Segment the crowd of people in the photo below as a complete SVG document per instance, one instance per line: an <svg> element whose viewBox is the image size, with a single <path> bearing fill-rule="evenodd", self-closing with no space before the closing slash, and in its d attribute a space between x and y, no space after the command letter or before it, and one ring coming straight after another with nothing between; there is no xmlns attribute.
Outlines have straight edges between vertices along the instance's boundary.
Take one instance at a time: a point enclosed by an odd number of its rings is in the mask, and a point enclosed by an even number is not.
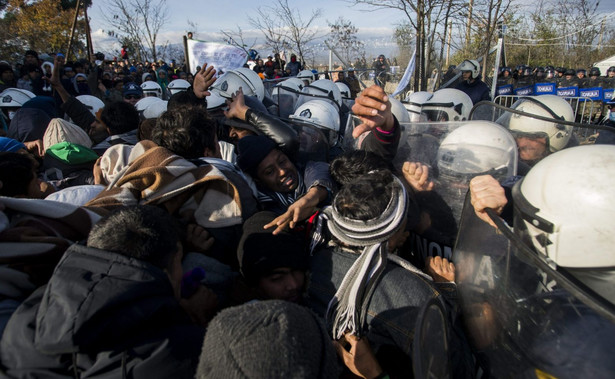
<svg viewBox="0 0 615 379"><path fill-rule="evenodd" d="M352 70L335 70L328 79L278 56L221 73L204 61L193 75L171 63L122 61L68 62L58 53L47 66L36 52L28 51L20 65L2 64L0 162L0 373L9 377L220 377L371 378L518 376L610 377L615 369L611 359L615 329L612 288L613 255L604 250L614 237L606 217L614 210L609 185L587 185L601 178L613 182L614 146L575 146L573 108L559 96L522 97L494 122L469 117L475 100L460 88L416 93L401 101L385 93L382 84L361 88ZM556 197L566 185L578 198L588 191L586 207L600 198L600 211L588 218L577 208L542 203L542 179L555 174L549 193ZM580 338L570 325L583 329L583 346L593 346L580 360L569 347ZM519 254L512 247L486 249L510 229ZM466 85L473 85L478 68L461 65ZM506 279L519 272L527 274L517 293ZM476 247L458 249L464 237L477 233ZM556 353L540 355L545 345L558 347ZM563 330L552 334L552 320ZM263 79L280 79L270 88ZM591 225L578 228L578 218ZM615 115L615 100L607 103Z"/></svg>
<svg viewBox="0 0 615 379"><path fill-rule="evenodd" d="M569 87L590 88L601 87L607 89L615 88L615 66L611 66L603 74L598 67L592 67L588 70L584 68L573 69L575 68L556 67L550 66L533 68L525 65L520 65L512 69L508 67L503 67L500 71L497 77L497 86L511 85L515 88L525 87L533 85L537 83L556 83L557 87Z"/></svg>

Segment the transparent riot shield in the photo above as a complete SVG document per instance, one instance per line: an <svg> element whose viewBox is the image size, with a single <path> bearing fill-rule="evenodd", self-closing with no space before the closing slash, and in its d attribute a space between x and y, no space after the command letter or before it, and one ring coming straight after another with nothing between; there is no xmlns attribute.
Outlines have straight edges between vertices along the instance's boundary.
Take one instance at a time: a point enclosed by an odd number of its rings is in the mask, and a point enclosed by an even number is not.
<svg viewBox="0 0 615 379"><path fill-rule="evenodd" d="M413 371L415 379L427 379L436 378L443 379L450 378L452 373L449 351L447 323L442 306L436 299L432 299L422 308L421 312L418 316L413 343Z"/></svg>
<svg viewBox="0 0 615 379"><path fill-rule="evenodd" d="M284 119L288 119L290 115L294 112L297 107L297 103L300 93L300 92L293 88L285 86L282 82L280 85L272 88L271 99L274 104L275 105L269 108L270 113Z"/></svg>
<svg viewBox="0 0 615 379"><path fill-rule="evenodd" d="M323 100L328 102L334 106L339 112L341 105L341 94L338 89L337 95L340 99L336 99L336 94L333 93L333 91L328 91L322 88L314 86L307 86L302 89L297 100L296 104L296 108L309 101L314 100ZM337 89L337 87L334 88Z"/></svg>
<svg viewBox="0 0 615 379"><path fill-rule="evenodd" d="M470 115L470 120L486 120L495 122L510 130L517 140L520 161L532 166L553 152L566 148L584 144L592 144L603 130L608 132L613 129L599 125L567 121L558 116L557 113L543 107L532 107L532 98L524 97L519 97L508 107L492 102L479 102L473 108ZM540 96L535 97L540 101Z"/></svg>
<svg viewBox="0 0 615 379"><path fill-rule="evenodd" d="M604 378L613 377L615 362L612 358L615 353L615 307L572 278L562 269L557 270L529 247L502 221L494 215L498 225L498 230L479 219L475 214L468 197L462 215L455 247L456 279L463 321L472 346L480 364L488 377L505 378L521 377L558 378Z"/></svg>
<svg viewBox="0 0 615 379"><path fill-rule="evenodd" d="M309 161L316 161L329 162L329 143L328 139L320 129L312 125L304 123L298 123L294 122L291 124L298 134L300 145L297 155L298 161L306 162Z"/></svg>
<svg viewBox="0 0 615 379"><path fill-rule="evenodd" d="M434 182L434 190L428 191L416 192L416 197L421 209L421 232L411 232L409 239L411 254L414 258L412 262L421 266L427 256L440 256L452 259L452 249L457 233L457 222L456 215L461 210L470 178L462 176L456 178L451 175L441 175L438 163L438 154L440 145L449 133L464 123L461 122L428 122L402 124L402 133L397 153L393 164L400 173L405 162L412 162L424 164L429 169L429 180Z"/></svg>

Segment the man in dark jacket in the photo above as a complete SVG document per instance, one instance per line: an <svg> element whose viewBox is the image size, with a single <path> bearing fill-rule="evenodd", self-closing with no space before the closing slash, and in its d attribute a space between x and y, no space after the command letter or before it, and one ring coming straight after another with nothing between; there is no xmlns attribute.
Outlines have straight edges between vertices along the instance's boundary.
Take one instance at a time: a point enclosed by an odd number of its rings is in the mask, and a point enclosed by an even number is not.
<svg viewBox="0 0 615 379"><path fill-rule="evenodd" d="M462 72L462 81L455 87L467 94L471 99L474 104L484 100L489 101L491 100L489 87L480 79L480 66L477 60L466 60L457 67L458 70Z"/></svg>
<svg viewBox="0 0 615 379"><path fill-rule="evenodd" d="M164 211L155 207L137 206L123 208L97 223L90 232L86 246L76 244L69 248L61 260L48 284L34 292L16 311L6 327L0 346L0 371L16 378L62 376L87 377L161 377L190 378L194 376L204 334L203 326L209 316L205 310L216 301L215 296L202 285L190 299L179 301L182 275L181 264L182 250L178 231L171 217ZM196 325L191 318L203 325Z"/></svg>

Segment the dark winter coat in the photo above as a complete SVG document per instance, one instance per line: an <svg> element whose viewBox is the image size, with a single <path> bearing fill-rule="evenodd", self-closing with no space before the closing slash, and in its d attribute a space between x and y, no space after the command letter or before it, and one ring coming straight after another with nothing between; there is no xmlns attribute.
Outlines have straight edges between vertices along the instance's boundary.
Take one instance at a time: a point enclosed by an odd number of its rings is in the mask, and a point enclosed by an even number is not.
<svg viewBox="0 0 615 379"><path fill-rule="evenodd" d="M16 378L51 377L110 378L192 378L196 369L205 331L192 323L175 298L167 273L148 263L118 254L73 244L65 253L47 286L39 288L20 306L9 321L0 344L1 372Z"/></svg>
<svg viewBox="0 0 615 379"><path fill-rule="evenodd" d="M491 100L489 87L481 80L478 77L474 82L470 83L467 81L463 81L458 84L456 88L462 91L468 95L471 99L474 105L475 104L481 101L489 101Z"/></svg>

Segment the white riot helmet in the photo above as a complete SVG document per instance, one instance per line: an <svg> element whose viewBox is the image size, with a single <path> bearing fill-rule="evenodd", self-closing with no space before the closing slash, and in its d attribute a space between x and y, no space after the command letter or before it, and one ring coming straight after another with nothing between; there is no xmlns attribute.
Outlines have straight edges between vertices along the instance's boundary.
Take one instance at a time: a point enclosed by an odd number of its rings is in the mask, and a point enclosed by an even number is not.
<svg viewBox="0 0 615 379"><path fill-rule="evenodd" d="M475 120L461 125L448 134L440 144L437 155L438 169L441 174L471 178L475 176L489 174L500 180L512 176L516 175L518 155L516 142L508 130L494 122Z"/></svg>
<svg viewBox="0 0 615 379"><path fill-rule="evenodd" d="M104 107L104 103L102 100L95 96L89 95L80 95L75 98L78 100L83 104L84 104L89 111L95 116L96 116L96 114L100 109Z"/></svg>
<svg viewBox="0 0 615 379"><path fill-rule="evenodd" d="M25 103L36 96L35 94L27 90L14 88L9 88L0 93L0 107L5 108L19 108Z"/></svg>
<svg viewBox="0 0 615 379"><path fill-rule="evenodd" d="M461 72L465 71L469 71L471 72L471 76L474 80L475 79L479 76L480 70L480 65L478 61L476 60L464 60L461 64L457 66L457 70L461 71Z"/></svg>
<svg viewBox="0 0 615 379"><path fill-rule="evenodd" d="M189 82L183 79L175 79L169 83L168 88L171 95L178 93L182 91L185 91L191 86Z"/></svg>
<svg viewBox="0 0 615 379"><path fill-rule="evenodd" d="M389 96L389 100L391 104L391 111L398 121L400 123L408 123L412 120L410 120L410 115L406 109L400 101L395 98L391 96Z"/></svg>
<svg viewBox="0 0 615 379"><path fill-rule="evenodd" d="M354 103L354 99L352 97L350 89L345 83L341 82L334 82L334 83L339 89L342 96L342 100L343 104L345 104L348 109L351 109Z"/></svg>
<svg viewBox="0 0 615 379"><path fill-rule="evenodd" d="M338 109L342 107L342 96L340 91L336 84L330 80L326 79L321 79L313 82L309 85L304 87L302 91L305 95L301 96L298 102L299 106L304 103L316 99L326 99L332 103L337 105Z"/></svg>
<svg viewBox="0 0 615 379"><path fill-rule="evenodd" d="M160 85L156 82L152 81L146 81L141 84L141 87L143 91L144 97L153 97L162 98L162 89Z"/></svg>
<svg viewBox="0 0 615 379"><path fill-rule="evenodd" d="M299 72L296 77L304 81L307 81L307 84L311 84L312 82L317 80L317 78L313 72L309 70L303 70Z"/></svg>
<svg viewBox="0 0 615 379"><path fill-rule="evenodd" d="M206 97L207 105L207 110L210 112L219 110L224 107L226 106L226 101L227 99L221 96L218 92L214 91L210 91L210 95Z"/></svg>
<svg viewBox="0 0 615 379"><path fill-rule="evenodd" d="M158 118L159 116L167 110L168 101L160 100L162 101L155 102L147 106L143 112L143 117L146 119Z"/></svg>
<svg viewBox="0 0 615 379"><path fill-rule="evenodd" d="M299 106L289 118L292 122L300 125L305 124L313 126L323 130L328 137L330 146L334 146L338 141L340 126L340 120L339 113L336 107L327 101L321 100L311 100Z"/></svg>
<svg viewBox="0 0 615 379"><path fill-rule="evenodd" d="M334 83L338 88L343 98L349 98L351 97L351 93L350 89L345 83L341 82L334 82Z"/></svg>
<svg viewBox="0 0 615 379"><path fill-rule="evenodd" d="M537 119L530 116L531 115L536 115L559 120L574 121L574 113L571 106L566 100L555 95L540 95L521 98L510 107L530 115L510 114L510 118L507 125L511 132L517 136L540 137L546 137L548 144L551 153L561 150L568 144L572 135L572 126Z"/></svg>
<svg viewBox="0 0 615 379"><path fill-rule="evenodd" d="M135 107L137 111L141 117L143 119L147 118L144 114L147 108L154 104L161 103L165 102L164 101L157 97L151 96L149 97L145 97L139 100L135 105Z"/></svg>
<svg viewBox="0 0 615 379"><path fill-rule="evenodd" d="M433 97L433 93L425 91L419 91L413 93L406 97L402 104L406 109L409 113L411 123L412 122L422 122L427 121L426 116L421 114L423 104L427 101Z"/></svg>
<svg viewBox="0 0 615 379"><path fill-rule="evenodd" d="M612 247L615 243L615 236L613 232L612 219L615 209L612 192L615 185L615 145L586 145L566 149L546 157L535 165L524 178L513 187L514 211L514 231L533 249L559 266L569 268L571 273L602 296L615 303L615 293L612 289L615 281L615 251ZM596 271L590 270L592 268L601 269Z"/></svg>
<svg viewBox="0 0 615 379"><path fill-rule="evenodd" d="M263 101L265 94L265 89L262 80L255 71L242 67L227 72L220 76L210 88L210 90L218 92L222 97L231 98L239 89L241 86L244 95L257 97L261 101Z"/></svg>
<svg viewBox="0 0 615 379"><path fill-rule="evenodd" d="M467 120L473 105L471 98L461 90L447 88L436 91L430 99L424 102L421 112L425 114L429 121L462 121Z"/></svg>

